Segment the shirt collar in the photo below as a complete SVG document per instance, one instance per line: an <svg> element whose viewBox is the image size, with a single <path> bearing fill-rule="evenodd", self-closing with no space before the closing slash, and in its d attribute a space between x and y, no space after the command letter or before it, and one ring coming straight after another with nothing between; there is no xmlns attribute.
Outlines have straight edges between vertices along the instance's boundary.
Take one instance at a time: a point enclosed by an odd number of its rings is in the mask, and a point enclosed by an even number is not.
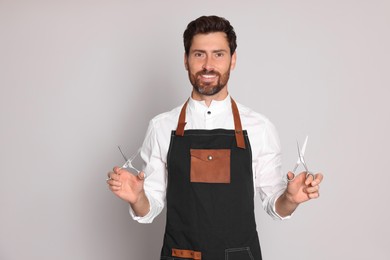
<svg viewBox="0 0 390 260"><path fill-rule="evenodd" d="M208 108L205 102L206 101L202 101L194 100L191 96L189 99L188 105L190 110L196 113L205 114L209 112L212 115L216 115L227 110L231 110L231 100L230 95L226 95L228 96L223 100L218 101L213 99L209 107Z"/></svg>

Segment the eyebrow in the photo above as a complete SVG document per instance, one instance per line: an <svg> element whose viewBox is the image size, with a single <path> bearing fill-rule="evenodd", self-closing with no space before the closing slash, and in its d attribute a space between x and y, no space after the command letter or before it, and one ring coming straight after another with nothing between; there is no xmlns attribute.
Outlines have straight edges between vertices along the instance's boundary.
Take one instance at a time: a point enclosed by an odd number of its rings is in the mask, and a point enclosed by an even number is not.
<svg viewBox="0 0 390 260"><path fill-rule="evenodd" d="M224 49L216 49L218 50L213 50L212 53L224 52L227 53L228 51ZM199 49L195 49L191 51L192 53L197 52L206 53L206 51L204 50Z"/></svg>

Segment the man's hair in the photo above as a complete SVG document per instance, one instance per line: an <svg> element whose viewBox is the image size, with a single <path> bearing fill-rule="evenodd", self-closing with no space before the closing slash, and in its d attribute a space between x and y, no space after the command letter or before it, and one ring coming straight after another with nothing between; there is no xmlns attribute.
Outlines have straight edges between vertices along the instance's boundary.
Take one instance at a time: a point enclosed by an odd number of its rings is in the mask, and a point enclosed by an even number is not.
<svg viewBox="0 0 390 260"><path fill-rule="evenodd" d="M222 32L226 33L227 39L230 49L231 56L234 53L237 47L236 38L236 34L233 28L228 20L222 17L214 16L202 16L190 22L184 32L183 36L185 52L188 57L189 51L192 43L193 37L198 34L206 34L216 32Z"/></svg>

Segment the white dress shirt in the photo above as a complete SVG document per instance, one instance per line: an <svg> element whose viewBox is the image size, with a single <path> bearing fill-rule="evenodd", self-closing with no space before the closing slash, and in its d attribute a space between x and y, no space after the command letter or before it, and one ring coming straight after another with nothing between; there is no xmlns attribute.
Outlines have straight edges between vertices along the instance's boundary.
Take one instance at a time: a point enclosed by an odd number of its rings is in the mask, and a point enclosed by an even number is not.
<svg viewBox="0 0 390 260"><path fill-rule="evenodd" d="M275 211L275 201L286 188L286 183L285 176L281 171L281 151L279 139L277 132L273 124L264 116L238 103L237 103L243 130L247 130L252 153L253 181L254 179L255 193L259 194L262 201L262 205L264 209L269 215L275 219L285 219L290 217L281 218ZM141 223L151 223L156 216L160 214L165 205L167 181L167 155L170 143L171 132L176 129L180 112L183 104L175 109L156 116L150 121L141 150L141 156L145 163L144 171L146 175L144 186L145 192L150 204L150 210L148 214L143 217L135 216L130 206L130 213L133 218ZM219 128L228 129L234 129L234 124L230 96L221 101L212 101L209 107L202 101L196 101L190 97L186 112L186 123L185 130L190 129L215 129Z"/></svg>

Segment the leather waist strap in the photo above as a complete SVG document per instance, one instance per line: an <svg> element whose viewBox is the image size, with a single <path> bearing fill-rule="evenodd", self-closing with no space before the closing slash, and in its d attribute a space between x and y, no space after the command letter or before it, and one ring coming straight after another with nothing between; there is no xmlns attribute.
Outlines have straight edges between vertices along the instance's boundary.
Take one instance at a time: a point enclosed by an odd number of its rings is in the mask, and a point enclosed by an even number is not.
<svg viewBox="0 0 390 260"><path fill-rule="evenodd" d="M237 147L244 149L246 148L245 142L244 139L242 127L239 112L237 106L234 100L231 97L231 103L233 115L235 130L235 136L237 144ZM176 131L176 135L179 136L184 136L184 130L186 123L186 108L189 100L187 100L185 104L183 106L181 110L177 127Z"/></svg>
<svg viewBox="0 0 390 260"><path fill-rule="evenodd" d="M173 247L172 252L172 256L174 256L182 258L192 259L197 260L201 260L201 252L190 250L186 250L174 249Z"/></svg>

